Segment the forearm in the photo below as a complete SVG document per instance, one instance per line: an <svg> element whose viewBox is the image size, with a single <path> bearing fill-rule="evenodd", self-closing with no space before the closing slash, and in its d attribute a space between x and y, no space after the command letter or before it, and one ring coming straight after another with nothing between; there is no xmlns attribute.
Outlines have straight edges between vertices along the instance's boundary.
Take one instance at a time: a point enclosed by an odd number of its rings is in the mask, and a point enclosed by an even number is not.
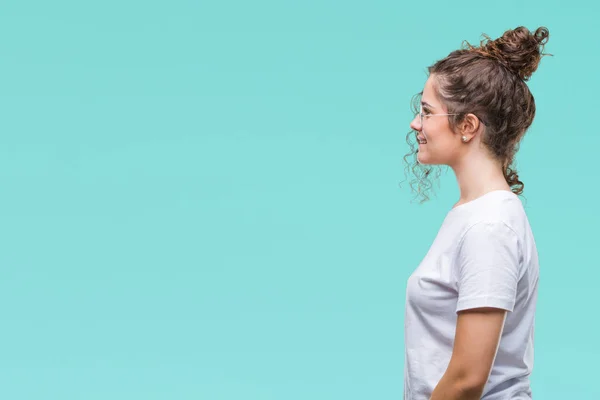
<svg viewBox="0 0 600 400"><path fill-rule="evenodd" d="M468 380L452 374L447 371L437 385L432 394L429 400L480 400L484 388L479 385L471 384Z"/></svg>

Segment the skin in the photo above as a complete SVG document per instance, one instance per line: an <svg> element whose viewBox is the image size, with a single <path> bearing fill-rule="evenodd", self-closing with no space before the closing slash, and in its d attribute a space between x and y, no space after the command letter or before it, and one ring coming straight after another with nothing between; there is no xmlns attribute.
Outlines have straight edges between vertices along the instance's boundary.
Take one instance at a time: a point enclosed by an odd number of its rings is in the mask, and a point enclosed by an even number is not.
<svg viewBox="0 0 600 400"><path fill-rule="evenodd" d="M419 144L418 159L421 164L447 165L454 171L460 190L460 197L455 206L466 203L494 190L511 190L502 173L502 164L489 153L480 140L486 128L475 115L469 114L452 131L447 116L433 116L437 114L446 114L450 113L437 94L437 77L432 74L425 84L422 96L423 116L423 127L417 115L409 126L418 133L418 137L427 139L427 144ZM491 370L498 347L506 315L506 310L491 308L479 308L458 312L453 352L447 369L432 394L431 400L471 400L480 399ZM463 135L468 139L466 143L461 140Z"/></svg>
<svg viewBox="0 0 600 400"><path fill-rule="evenodd" d="M507 311L493 308L478 308L458 312L457 322L453 352L448 366L443 376L432 393L431 400L479 400L482 394L490 373L498 347Z"/></svg>
<svg viewBox="0 0 600 400"><path fill-rule="evenodd" d="M437 96L437 78L433 73L426 82L423 90L422 99L424 118L422 127L417 115L410 124L411 129L418 132L418 137L427 137L427 144L419 144L418 159L421 164L442 165L448 165L455 173L460 190L460 198L455 206L468 202L492 190L511 190L503 176L501 162L493 157L481 142L481 137L484 131L485 127L474 114L468 114L461 123L456 126L456 132L451 130L447 116L433 116L437 114L448 114L448 109ZM468 139L464 144L460 139L463 135Z"/></svg>

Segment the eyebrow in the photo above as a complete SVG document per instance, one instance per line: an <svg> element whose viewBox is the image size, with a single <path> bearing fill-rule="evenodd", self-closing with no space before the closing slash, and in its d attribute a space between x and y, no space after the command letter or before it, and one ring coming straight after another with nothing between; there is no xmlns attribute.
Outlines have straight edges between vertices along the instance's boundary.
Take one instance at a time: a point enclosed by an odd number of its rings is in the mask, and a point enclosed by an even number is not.
<svg viewBox="0 0 600 400"><path fill-rule="evenodd" d="M428 103L423 101L421 101L421 105L428 107L429 108L434 109L436 108L432 106Z"/></svg>

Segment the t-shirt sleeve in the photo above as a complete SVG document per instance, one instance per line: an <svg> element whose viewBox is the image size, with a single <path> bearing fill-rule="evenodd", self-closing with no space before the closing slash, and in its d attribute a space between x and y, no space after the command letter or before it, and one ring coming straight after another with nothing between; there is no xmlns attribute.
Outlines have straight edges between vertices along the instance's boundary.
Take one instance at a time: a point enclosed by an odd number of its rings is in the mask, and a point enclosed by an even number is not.
<svg viewBox="0 0 600 400"><path fill-rule="evenodd" d="M512 312L515 304L520 267L520 255L518 238L515 232L503 222L478 222L466 231L459 245L456 262L456 274L458 293L457 312L463 310L482 307L490 307L503 309Z"/></svg>

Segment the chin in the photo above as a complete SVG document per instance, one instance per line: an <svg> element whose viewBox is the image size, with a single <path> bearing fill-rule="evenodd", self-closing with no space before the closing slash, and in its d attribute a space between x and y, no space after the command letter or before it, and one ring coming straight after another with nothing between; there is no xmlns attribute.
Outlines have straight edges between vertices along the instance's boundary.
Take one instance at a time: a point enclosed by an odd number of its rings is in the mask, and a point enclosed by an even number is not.
<svg viewBox="0 0 600 400"><path fill-rule="evenodd" d="M444 163L434 160L429 159L431 158L425 157L424 157L417 155L417 160L419 164L424 165L445 165Z"/></svg>
<svg viewBox="0 0 600 400"><path fill-rule="evenodd" d="M418 152L417 155L417 160L419 164L426 165L431 164L430 161L427 156L424 155L420 152Z"/></svg>
<svg viewBox="0 0 600 400"><path fill-rule="evenodd" d="M420 148L418 152L417 150L417 157L416 157L419 164L426 165L446 165L445 160L442 158L433 156L430 152L426 151L422 151Z"/></svg>

